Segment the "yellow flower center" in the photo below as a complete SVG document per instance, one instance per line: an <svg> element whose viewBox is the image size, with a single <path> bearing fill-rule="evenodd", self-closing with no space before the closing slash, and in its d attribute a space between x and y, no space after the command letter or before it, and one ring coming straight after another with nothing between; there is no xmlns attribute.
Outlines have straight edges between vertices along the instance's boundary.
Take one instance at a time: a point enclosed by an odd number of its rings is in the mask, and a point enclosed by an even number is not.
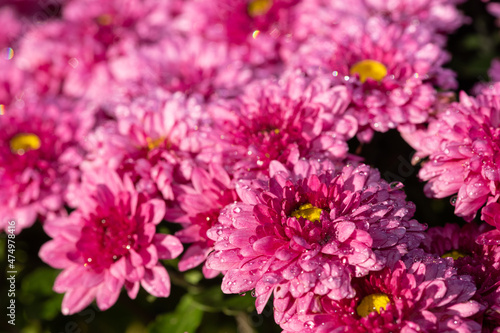
<svg viewBox="0 0 500 333"><path fill-rule="evenodd" d="M272 0L254 0L249 2L248 7L248 14L252 17L260 16L265 14L269 11L273 4Z"/></svg>
<svg viewBox="0 0 500 333"><path fill-rule="evenodd" d="M459 258L466 257L467 255L461 252L456 250L453 250L445 253L440 257L444 258L452 257L455 261L456 260Z"/></svg>
<svg viewBox="0 0 500 333"><path fill-rule="evenodd" d="M11 138L9 143L11 151L16 154L22 155L28 151L32 150L36 150L40 148L41 144L41 140L37 135L30 133L20 133Z"/></svg>
<svg viewBox="0 0 500 333"><path fill-rule="evenodd" d="M389 297L383 293L374 293L376 294L371 294L364 297L356 309L357 314L362 317L368 316L370 312L377 311L379 314L381 308L385 310L390 301Z"/></svg>
<svg viewBox="0 0 500 333"><path fill-rule="evenodd" d="M113 19L112 15L108 14L104 14L99 16L98 16L96 20L99 25L104 26L108 26L112 24L113 20Z"/></svg>
<svg viewBox="0 0 500 333"><path fill-rule="evenodd" d="M164 138L152 139L148 137L146 139L148 149L151 150L152 150L158 147L164 143L166 139Z"/></svg>
<svg viewBox="0 0 500 333"><path fill-rule="evenodd" d="M322 209L312 206L313 205L309 203L301 205L297 210L294 210L290 215L297 218L301 217L306 219L312 222L319 221L322 210Z"/></svg>
<svg viewBox="0 0 500 333"><path fill-rule="evenodd" d="M361 82L363 83L369 78L378 81L382 80L387 74L387 68L381 63L377 61L373 60L363 60L353 65L350 69L350 74L353 75L358 74Z"/></svg>

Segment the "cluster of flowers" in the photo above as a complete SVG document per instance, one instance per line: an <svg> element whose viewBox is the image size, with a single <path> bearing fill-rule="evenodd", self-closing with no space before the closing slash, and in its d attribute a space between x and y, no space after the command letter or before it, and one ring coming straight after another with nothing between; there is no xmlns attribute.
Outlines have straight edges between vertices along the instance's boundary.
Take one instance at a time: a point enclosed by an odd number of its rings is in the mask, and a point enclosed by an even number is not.
<svg viewBox="0 0 500 333"><path fill-rule="evenodd" d="M39 220L51 240L40 249L40 258L61 271L53 290L64 294L62 313L78 313L95 299L100 309L112 307L124 286L131 298L135 298L140 286L155 297L168 297L170 292L170 277L160 260L179 257L180 272L201 266L206 279L222 275L223 293L253 292L259 313L272 298L275 321L287 332L500 332L500 83L482 84L474 97L461 92L459 101L453 103L450 90L456 88L455 74L442 66L451 58L444 49L446 36L468 20L455 8L459 0L367 0L345 1L311 0L109 0L41 1L36 12L33 5L1 6L0 69L0 227L6 229L9 221L16 220L18 232ZM412 218L416 207L406 199L401 182L388 183L358 156L349 153L347 142L354 138L367 144L375 134L395 128L416 151L414 161L423 163L418 176L426 182L426 195L437 198L452 196L455 213L469 222L476 217L483 222L430 228ZM155 227L163 221L178 223L181 230L173 234L160 234ZM492 64L491 80L500 79L500 63ZM491 14L500 14L493 4Z"/></svg>

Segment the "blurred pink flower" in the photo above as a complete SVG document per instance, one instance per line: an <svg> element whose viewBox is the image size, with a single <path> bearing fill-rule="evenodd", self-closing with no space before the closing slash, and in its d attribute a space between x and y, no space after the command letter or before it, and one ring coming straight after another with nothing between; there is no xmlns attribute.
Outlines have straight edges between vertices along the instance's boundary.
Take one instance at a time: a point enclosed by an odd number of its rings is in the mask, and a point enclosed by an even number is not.
<svg viewBox="0 0 500 333"><path fill-rule="evenodd" d="M176 258L183 250L180 242L175 236L155 233L156 225L162 221L165 213L165 203L158 199L147 199L145 195L137 192L128 176L121 180L116 173L106 169L101 169L84 175L84 189L81 193L81 204L69 217L51 220L43 226L45 230L53 239L42 246L39 254L42 260L55 268L63 269L55 281L54 291L65 294L62 304L62 313L68 315L80 311L96 299L98 307L102 310L108 309L116 302L123 286L127 289L129 297L135 298L140 285L148 292L157 297L168 297L170 292L170 281L168 273L158 260Z"/></svg>
<svg viewBox="0 0 500 333"><path fill-rule="evenodd" d="M365 19L378 16L388 21L404 27L413 27L416 29L425 29L431 31L435 39L445 42L445 38L439 34L447 34L451 33L462 25L470 22L456 6L465 0L393 0L389 1L379 0L354 0L349 2L333 1L331 6L345 15L352 15L359 16Z"/></svg>
<svg viewBox="0 0 500 333"><path fill-rule="evenodd" d="M86 170L100 166L104 166L117 171L120 175L127 174L136 185L137 191L147 193L152 197L162 195L165 200L174 200L172 184L176 182L185 183L189 181L195 162L204 145L210 145L206 128L202 123L202 116L200 104L195 98L187 98L182 94L178 93L174 94L158 89L145 96L139 97L126 104L116 104L111 108L112 112L117 119L106 122L89 135L87 142L89 153L86 161L82 167Z"/></svg>
<svg viewBox="0 0 500 333"><path fill-rule="evenodd" d="M279 79L268 79L256 81L248 85L243 94L234 99L217 101L210 105L208 109L214 122L214 129L220 136L220 143L223 150L224 164L230 167L235 174L235 178L251 178L256 173L267 173L270 161L275 160L291 166L301 158L327 158L341 160L347 157L348 153L347 141L356 134L357 124L355 117L344 114L350 101L349 89L341 85L334 85L329 77L323 76L312 78L300 72L287 72Z"/></svg>
<svg viewBox="0 0 500 333"><path fill-rule="evenodd" d="M0 229L7 228L7 222L12 219L16 221L16 232L31 226L38 216L44 219L50 215L58 214L64 211L64 204L67 199L67 188L79 182L80 172L78 168L84 157L84 152L81 143L93 124L93 111L84 105L73 100L58 99L52 100L45 99L36 101L22 101L0 110Z"/></svg>
<svg viewBox="0 0 500 333"><path fill-rule="evenodd" d="M365 165L348 165L338 170L330 163L299 161L293 171L288 171L280 162L275 161L270 164L270 180L238 181L237 191L241 201L225 207L220 214L218 223L207 232L208 237L215 241L214 250L207 259L207 267L225 272L221 290L226 293L240 293L255 289L257 311L261 312L273 292L274 298L275 321L279 323L286 321L297 311L297 306L309 293L337 300L354 297L351 278L365 276L371 271L378 271L397 262L402 254L418 246L426 227L411 219L415 206L407 202L399 184L390 185L380 179L379 173Z"/></svg>
<svg viewBox="0 0 500 333"><path fill-rule="evenodd" d="M262 64L279 61L278 51L282 43L287 39L291 38L296 17L301 13L296 12L295 8L302 0L221 0L214 3L198 0L193 0L185 3L181 12L175 19L174 26L180 31L189 34L202 36L206 40L222 42L230 45L231 49L238 50L242 56L241 60L253 64Z"/></svg>
<svg viewBox="0 0 500 333"><path fill-rule="evenodd" d="M160 40L155 43L147 43L138 46L132 43L124 46L122 54L110 60L108 64L112 77L112 81L117 91L125 90L137 95L160 87L171 92L180 92L190 95L200 95L206 98L233 96L241 92L243 86L255 75L253 68L244 62L238 50L233 50L225 43L206 40L197 35L184 35L171 31Z"/></svg>

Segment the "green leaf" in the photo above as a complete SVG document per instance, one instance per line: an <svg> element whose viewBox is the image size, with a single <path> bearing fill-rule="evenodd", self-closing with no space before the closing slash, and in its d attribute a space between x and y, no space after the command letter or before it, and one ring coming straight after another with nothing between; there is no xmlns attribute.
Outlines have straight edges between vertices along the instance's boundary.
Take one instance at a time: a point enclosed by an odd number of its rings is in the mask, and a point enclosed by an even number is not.
<svg viewBox="0 0 500 333"><path fill-rule="evenodd" d="M187 294L181 300L174 312L158 316L155 321L149 327L149 333L162 333L166 332L171 333L195 333L201 322L203 315L203 311L199 308L191 295Z"/></svg>
<svg viewBox="0 0 500 333"><path fill-rule="evenodd" d="M235 312L242 312L249 313L255 310L255 297L252 297L250 291L249 293L228 297L223 303L224 309L227 314Z"/></svg>
<svg viewBox="0 0 500 333"><path fill-rule="evenodd" d="M55 279L59 272L57 270L46 267L41 267L30 273L22 280L22 285L20 289L20 293L19 298L29 317L50 320L56 317L60 312L63 295L55 293L52 289Z"/></svg>

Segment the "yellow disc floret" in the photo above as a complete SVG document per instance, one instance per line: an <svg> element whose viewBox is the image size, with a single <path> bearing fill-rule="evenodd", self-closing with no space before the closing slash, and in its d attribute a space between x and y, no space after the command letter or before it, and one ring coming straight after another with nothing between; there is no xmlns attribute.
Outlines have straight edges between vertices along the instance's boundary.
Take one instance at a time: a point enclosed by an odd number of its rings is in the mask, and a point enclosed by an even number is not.
<svg viewBox="0 0 500 333"><path fill-rule="evenodd" d="M383 293L374 293L376 294L371 294L364 297L356 309L357 314L362 317L365 317L369 315L369 313L376 311L380 314L381 308L385 310L390 301L389 297Z"/></svg>
<svg viewBox="0 0 500 333"><path fill-rule="evenodd" d="M440 257L444 258L446 258L450 257L456 260L459 258L461 258L467 256L467 255L461 252L456 250L453 250L445 253Z"/></svg>
<svg viewBox="0 0 500 333"><path fill-rule="evenodd" d="M41 140L37 135L30 133L19 133L10 139L9 145L12 152L16 154L22 155L28 151L32 150L36 150L40 148L41 144Z"/></svg>
<svg viewBox="0 0 500 333"><path fill-rule="evenodd" d="M353 75L358 74L361 82L363 83L369 78L374 79L372 80L378 81L382 80L387 74L387 68L381 63L377 61L373 60L363 60L353 65L350 69L350 74Z"/></svg>
<svg viewBox="0 0 500 333"><path fill-rule="evenodd" d="M112 15L108 14L104 14L97 17L97 23L102 26L108 26L112 24L113 20L113 19Z"/></svg>
<svg viewBox="0 0 500 333"><path fill-rule="evenodd" d="M254 17L266 14L270 9L271 8L273 3L272 0L254 0L249 2L248 7L248 14L252 17Z"/></svg>
<svg viewBox="0 0 500 333"><path fill-rule="evenodd" d="M153 149L157 148L163 144L166 140L165 138L161 138L153 139L149 137L147 137L146 140L147 146L149 150L153 150ZM168 147L168 144L167 145Z"/></svg>
<svg viewBox="0 0 500 333"><path fill-rule="evenodd" d="M301 205L297 210L294 210L290 215L297 218L301 217L306 219L312 222L319 221L322 210L322 209L315 207L312 204L309 203Z"/></svg>

